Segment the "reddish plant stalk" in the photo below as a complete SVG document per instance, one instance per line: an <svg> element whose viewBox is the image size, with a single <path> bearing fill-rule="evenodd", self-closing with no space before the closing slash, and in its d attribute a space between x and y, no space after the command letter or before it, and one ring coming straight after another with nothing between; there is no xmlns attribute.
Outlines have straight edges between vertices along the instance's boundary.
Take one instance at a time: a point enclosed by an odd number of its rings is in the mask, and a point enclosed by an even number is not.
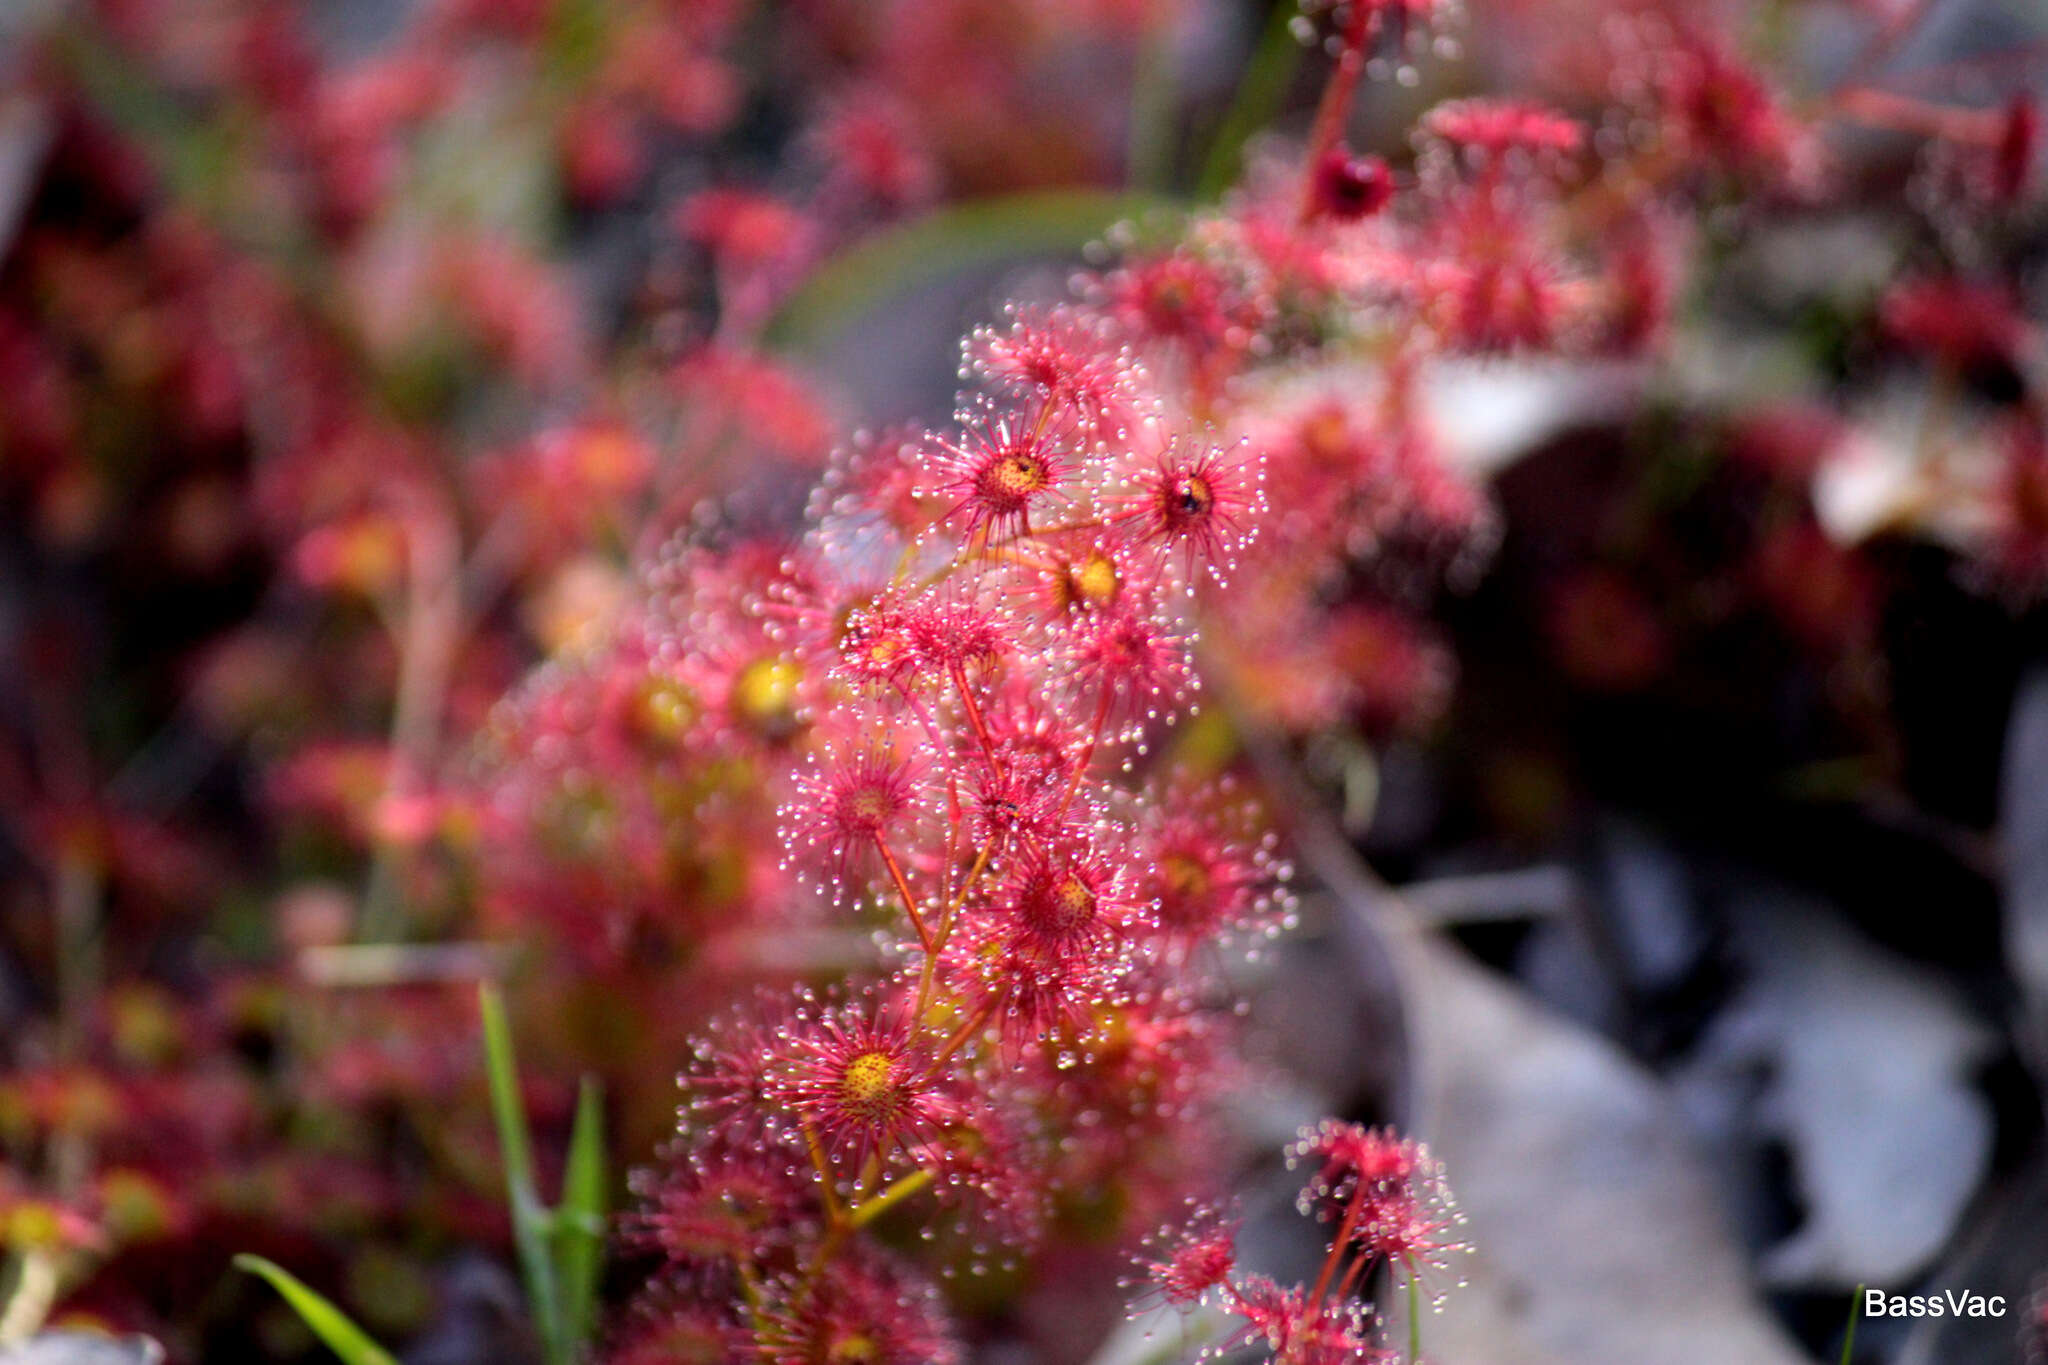
<svg viewBox="0 0 2048 1365"><path fill-rule="evenodd" d="M1379 9L1365 0L1354 0L1340 37L1340 50L1316 111L1303 164L1304 170L1298 222L1305 225L1314 218L1317 202L1315 179L1319 165L1340 140L1367 64L1366 45L1379 30Z"/></svg>

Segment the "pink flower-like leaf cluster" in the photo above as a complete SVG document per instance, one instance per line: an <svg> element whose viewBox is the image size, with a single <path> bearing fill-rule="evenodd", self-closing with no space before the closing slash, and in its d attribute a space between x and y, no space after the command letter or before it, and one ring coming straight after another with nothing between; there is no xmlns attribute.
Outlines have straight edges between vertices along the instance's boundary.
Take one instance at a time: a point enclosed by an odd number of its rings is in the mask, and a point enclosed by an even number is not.
<svg viewBox="0 0 2048 1365"><path fill-rule="evenodd" d="M1240 1324L1205 1351L1205 1358L1224 1356L1245 1347L1262 1347L1275 1365L1373 1365L1401 1358L1383 1344L1379 1318L1365 1298L1375 1269L1384 1269L1418 1289L1426 1272L1441 1270L1462 1246L1453 1235L1459 1220L1438 1165L1422 1144L1385 1131L1327 1119L1304 1132L1288 1151L1288 1163L1311 1168L1298 1207L1335 1228L1313 1284L1285 1286L1239 1267L1236 1221L1207 1205L1195 1205L1181 1222L1162 1229L1139 1259L1144 1277L1160 1300L1183 1313L1207 1306ZM1420 1293L1409 1294L1410 1312L1420 1308Z"/></svg>
<svg viewBox="0 0 2048 1365"><path fill-rule="evenodd" d="M684 551L628 635L646 683L622 691L627 705L687 723L651 727L666 787L704 790L695 819L737 819L739 805L772 799L785 876L728 929L742 944L775 924L858 927L854 982L830 995L769 993L702 1032L685 1073L681 1134L671 1168L643 1177L639 1240L665 1262L649 1312L618 1341L624 1359L681 1329L759 1360L947 1361L955 1349L924 1276L1029 1254L1042 1238L1111 1239L1165 1210L1200 1178L1192 1134L1232 1071L1221 1041L1233 1014L1214 977L1219 944L1275 932L1290 915L1286 866L1230 781L1180 772L1158 748L1197 694L1196 626L1266 517L1262 459L1187 413L1101 309L1022 312L967 339L963 372L974 384L953 431L857 440L825 482L803 540L780 553L749 546ZM933 1238L915 1258L886 1251L868 1229L897 1218L922 1222ZM1077 1191L1115 1189L1118 1207L1075 1203ZM738 771L756 785L743 802L730 779Z"/></svg>

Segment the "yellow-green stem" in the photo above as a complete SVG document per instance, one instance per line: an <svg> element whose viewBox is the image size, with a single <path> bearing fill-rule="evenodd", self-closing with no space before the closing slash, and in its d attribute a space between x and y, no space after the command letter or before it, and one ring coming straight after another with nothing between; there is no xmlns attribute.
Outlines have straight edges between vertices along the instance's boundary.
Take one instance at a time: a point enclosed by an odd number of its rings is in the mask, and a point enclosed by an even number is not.
<svg viewBox="0 0 2048 1365"><path fill-rule="evenodd" d="M933 1176L929 1169L921 1168L893 1182L885 1189L864 1201L852 1210L847 1219L849 1226L860 1228L887 1212L891 1208L925 1188L931 1183Z"/></svg>
<svg viewBox="0 0 2048 1365"><path fill-rule="evenodd" d="M821 1197L824 1204L829 1222L835 1226L841 1222L842 1214L835 1187L835 1178L815 1131L806 1123L802 1129L805 1145L821 1185Z"/></svg>
<svg viewBox="0 0 2048 1365"><path fill-rule="evenodd" d="M1840 1359L1840 1365L1851 1365L1856 1329L1859 1320L1865 1292L1865 1285L1860 1283L1855 1287L1851 1311L1845 1331L1844 1341Z"/></svg>

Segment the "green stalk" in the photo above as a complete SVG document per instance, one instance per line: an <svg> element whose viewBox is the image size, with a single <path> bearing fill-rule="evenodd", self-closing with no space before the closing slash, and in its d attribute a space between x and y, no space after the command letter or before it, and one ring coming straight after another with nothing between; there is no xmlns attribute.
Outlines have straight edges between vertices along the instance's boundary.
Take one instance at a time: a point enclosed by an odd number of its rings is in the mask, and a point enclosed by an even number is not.
<svg viewBox="0 0 2048 1365"><path fill-rule="evenodd" d="M1216 200L1237 181L1242 167L1244 145L1258 130L1272 125L1301 61L1303 48L1290 27L1299 10L1294 0L1279 0L1272 7L1267 24L1212 139L1197 184L1195 198L1203 203Z"/></svg>
<svg viewBox="0 0 2048 1365"><path fill-rule="evenodd" d="M929 1169L922 1168L899 1179L888 1188L854 1208L848 1216L849 1225L856 1228L862 1227L931 1183L932 1173Z"/></svg>
<svg viewBox="0 0 2048 1365"><path fill-rule="evenodd" d="M553 1219L539 1201L534 1181L530 1136L518 1089L516 1063L502 995L492 983L482 983L479 992L492 1107L504 1162L515 1243L544 1356L551 1365L569 1365L570 1357L550 1246Z"/></svg>
<svg viewBox="0 0 2048 1365"><path fill-rule="evenodd" d="M566 1347L574 1355L591 1340L595 1324L596 1298L602 1263L609 1180L605 1165L602 1095L595 1077L583 1077L568 1154L561 1205L553 1215Z"/></svg>

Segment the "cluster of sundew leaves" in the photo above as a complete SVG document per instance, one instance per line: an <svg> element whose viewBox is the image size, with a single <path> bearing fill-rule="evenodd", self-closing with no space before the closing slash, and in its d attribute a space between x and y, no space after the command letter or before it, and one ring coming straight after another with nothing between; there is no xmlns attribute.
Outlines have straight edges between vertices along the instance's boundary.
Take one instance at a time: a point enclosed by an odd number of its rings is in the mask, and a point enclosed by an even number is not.
<svg viewBox="0 0 2048 1365"><path fill-rule="evenodd" d="M823 1250L845 1254L832 1232L943 1164L938 1133L982 1133L982 1115L1015 1105L1025 1158L1003 1189L1056 1207L1079 1136L1112 1132L1107 1113L1168 1119L1188 1111L1202 1079L1170 1049L1212 1033L1185 974L1204 938L1249 922L1275 928L1271 839L1240 845L1166 817L1157 773L1145 789L1123 781L1193 697L1196 594L1224 582L1268 511L1259 452L1218 442L1190 412L1212 406L1209 379L1289 355L1282 299L1305 298L1273 276L1300 263L1267 259L1250 213L1196 224L1191 250L1107 276L1081 307L1019 316L969 339L964 376L979 383L949 431L867 438L835 468L813 503L813 530L760 599L782 642L828 673L807 719L811 743L781 814L788 867L829 899L867 909L896 972L843 1006L802 1000L771 1026L733 1024L700 1046L685 1129L725 1135L752 1124L790 1180L817 1184ZM1138 340L1172 379L1163 387L1138 359ZM935 1192L957 1197L970 1182L949 1169ZM1147 859L1143 839L1174 838ZM1162 298L1178 313L1158 327Z"/></svg>
<svg viewBox="0 0 2048 1365"><path fill-rule="evenodd" d="M831 1278L876 1262L873 1225L916 1228L917 1258L942 1273L1003 1271L1047 1240L1112 1240L1153 1218L1204 1173L1189 1156L1197 1123L1233 1070L1226 1027L1235 1009L1216 981L1217 947L1275 934L1293 918L1286 863L1232 782L1176 771L1155 741L1193 706L1198 600L1221 591L1265 510L1260 464L1243 448L1219 445L1166 401L1128 343L1086 309L1021 312L967 339L965 374L977 383L948 430L859 439L820 487L804 540L742 587L737 621L700 604L664 613L694 633L643 650L654 672L685 681L695 715L779 765L781 872L848 923L867 925L875 952L864 985L761 999L703 1032L686 1073L682 1134L667 1172L643 1176L642 1229L669 1262L665 1283L701 1286L762 1344L820 1330ZM750 678L767 666L782 680L787 722L764 748L746 724ZM674 582L678 599L694 601L713 576ZM717 1300L736 1281L760 1293Z"/></svg>
<svg viewBox="0 0 2048 1365"><path fill-rule="evenodd" d="M1452 1258L1469 1249L1459 1234L1464 1220L1450 1194L1441 1166L1424 1144L1388 1130L1326 1119L1303 1130L1286 1151L1288 1169L1309 1168L1296 1208L1331 1229L1323 1260L1312 1280L1288 1287L1239 1266L1240 1219L1216 1204L1195 1199L1145 1241L1136 1258L1136 1276L1126 1281L1136 1317L1163 1306L1185 1314L1205 1308L1230 1327L1210 1334L1197 1354L1199 1359L1237 1358L1245 1348L1261 1349L1275 1365L1366 1365L1415 1358L1418 1323L1412 1323L1407 1356L1390 1347L1382 1319L1367 1298L1375 1276L1384 1272L1407 1289L1410 1315L1420 1312L1426 1292L1431 1307L1441 1307Z"/></svg>
<svg viewBox="0 0 2048 1365"><path fill-rule="evenodd" d="M1067 635L1074 657L1099 670L1111 655L1123 665L1104 725L1133 758L1200 685L1187 657L1197 635L1174 591L1241 558L1250 572L1220 652L1234 664L1274 661L1248 677L1250 701L1300 729L1346 714L1403 724L1443 693L1447 659L1399 603L1340 600L1362 562L1381 575L1406 543L1469 566L1492 540L1485 499L1443 465L1417 389L1431 359L1476 351L1600 348L1615 331L1614 289L1593 286L1564 254L1555 185L1578 143L1572 121L1533 106L1464 101L1423 120L1419 169L1386 212L1296 221L1298 172L1287 166L1255 178L1225 212L1197 217L1171 249L1141 252L1079 285L1083 306L1035 316L1033 326L988 330L970 341L964 374L984 386L951 433L879 436L829 474L814 505L812 544L759 581L828 573L861 583L847 623L826 622L822 644L843 624L906 660L889 619L907 608L904 580L943 579L957 625L988 596L947 566L982 554L962 541L998 541L995 559L1050 558L1059 572L1011 573L997 606L1017 620L1035 606L1055 618L1127 589L1157 598L1159 631L1139 611L1086 615L1094 630ZM767 653L708 690L733 692L764 738L784 738L821 684L817 669ZM1182 523L1155 483L1163 465L1202 473L1203 465L1238 486L1218 517ZM649 684L647 731L680 730L703 698L663 676ZM1133 566L1115 545L1150 538L1182 547ZM865 679L890 677L890 659L857 660ZM676 636L657 624L649 652L673 651ZM799 608L816 610L803 583L790 590ZM1474 255L1475 233L1507 256ZM920 629L944 628L943 613L925 611ZM1069 694L1092 680L1066 671Z"/></svg>

